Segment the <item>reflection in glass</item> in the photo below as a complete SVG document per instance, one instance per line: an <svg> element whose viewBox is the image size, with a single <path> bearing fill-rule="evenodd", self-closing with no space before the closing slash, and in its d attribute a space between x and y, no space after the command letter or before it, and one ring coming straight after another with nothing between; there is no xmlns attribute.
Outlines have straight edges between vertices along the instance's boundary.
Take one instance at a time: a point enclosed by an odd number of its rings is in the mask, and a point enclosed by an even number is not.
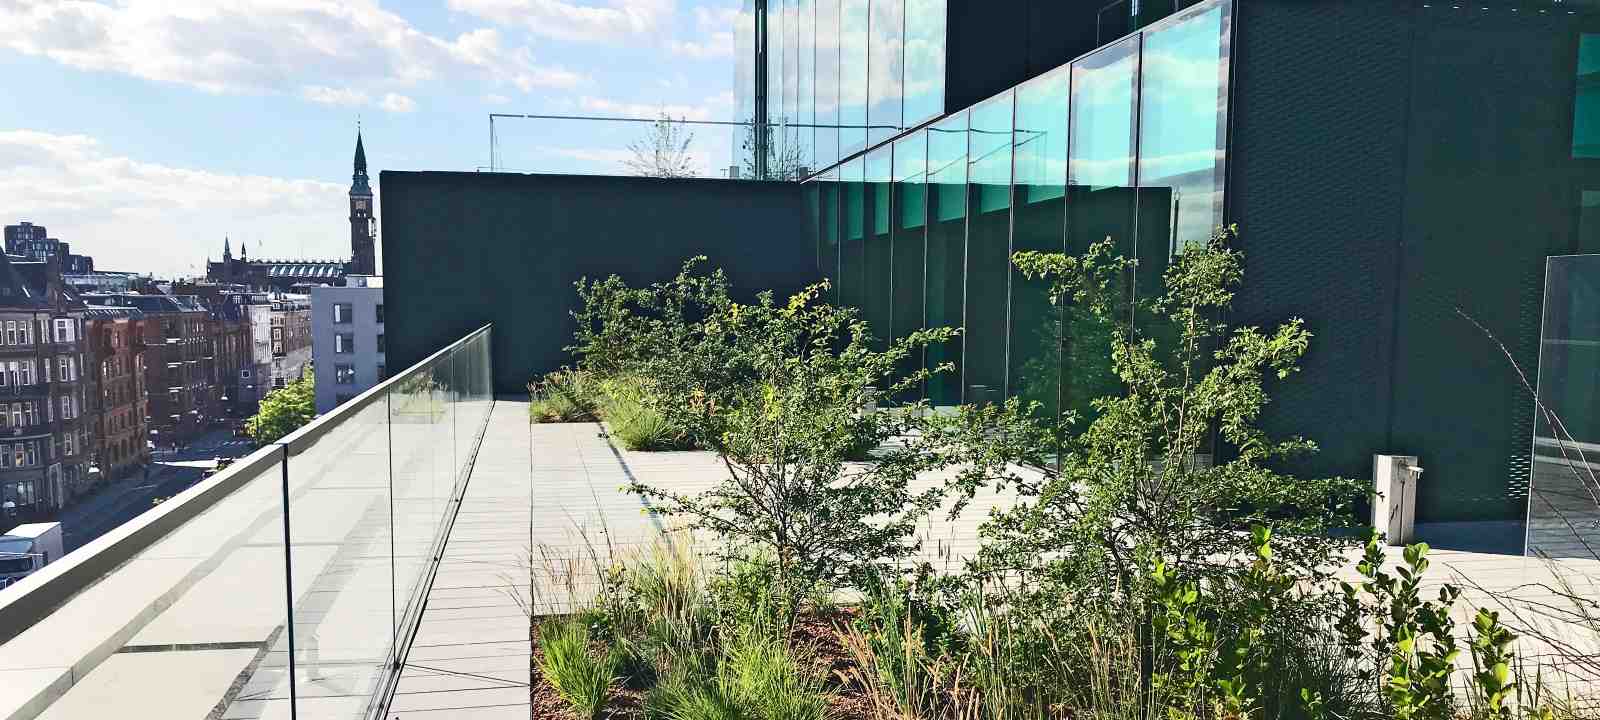
<svg viewBox="0 0 1600 720"><path fill-rule="evenodd" d="M1069 73L1064 67L1018 88L1014 137L1015 169L1012 251L1064 252ZM1014 268L1010 268L1011 319L1007 394L1040 404L1046 417L1054 417L1058 414L1061 376L1062 319L1061 308L1050 300L1051 281L1037 278L1028 279Z"/></svg>
<svg viewBox="0 0 1600 720"><path fill-rule="evenodd" d="M1580 37L1576 74L1576 92L1574 112L1572 154L1574 158L1600 158L1600 34L1583 33Z"/></svg>
<svg viewBox="0 0 1600 720"><path fill-rule="evenodd" d="M1600 489L1591 473L1600 459L1600 254L1548 258L1537 391L1541 403L1558 423L1556 427L1539 413L1535 413L1527 529L1527 552L1531 555L1543 554L1553 557L1592 557L1593 548L1600 545Z"/></svg>
<svg viewBox="0 0 1600 720"><path fill-rule="evenodd" d="M944 112L946 0L905 0L904 22L905 32L903 100L903 126L912 127Z"/></svg>
<svg viewBox="0 0 1600 720"><path fill-rule="evenodd" d="M755 122L755 74L754 70L755 54L755 21L754 0L742 0L741 7L734 24L734 81L735 121L750 123ZM730 152L731 166L739 168L754 167L749 139L744 132L732 136Z"/></svg>
<svg viewBox="0 0 1600 720"><path fill-rule="evenodd" d="M830 288L826 298L831 303L842 304L839 293L840 280L839 262L842 255L840 245L841 233L840 192L837 169L819 175L815 182L819 187L820 218L819 223L819 262L821 275L829 281Z"/></svg>
<svg viewBox="0 0 1600 720"><path fill-rule="evenodd" d="M870 0L868 89L869 93L868 121L869 127L868 144L875 144L893 137L902 126L902 104L904 61L904 0Z"/></svg>
<svg viewBox="0 0 1600 720"><path fill-rule="evenodd" d="M796 156L802 169L795 176L802 177L818 166L815 157L815 99L814 94L815 72L815 0L797 0L797 21L798 75L797 79L798 109L795 132L798 137Z"/></svg>
<svg viewBox="0 0 1600 720"><path fill-rule="evenodd" d="M887 340L891 331L892 313L890 293L891 287L891 213L890 190L892 163L892 149L884 146L865 155L865 181L867 220L868 225L863 270L864 294L863 315L873 335L881 340Z"/></svg>
<svg viewBox="0 0 1600 720"><path fill-rule="evenodd" d="M1009 92L972 108L969 118L968 225L964 322L964 402L981 403L1001 400L1006 377L1007 303L1009 273L1013 95Z"/></svg>
<svg viewBox="0 0 1600 720"><path fill-rule="evenodd" d="M891 313L891 338L902 338L924 327L924 272L928 201L926 177L927 134L920 132L898 140L893 146L894 178L892 208L893 214L891 295L893 309ZM920 355L910 359L902 371L903 376L921 365L923 359ZM900 400L909 402L921 399L920 390Z"/></svg>
<svg viewBox="0 0 1600 720"><path fill-rule="evenodd" d="M820 224L821 213L820 198L820 183L812 181L803 183L801 187L804 212L803 217L802 238L811 245L809 249L813 255L819 271L823 266L823 259L822 239Z"/></svg>
<svg viewBox="0 0 1600 720"><path fill-rule="evenodd" d="M1132 37L1073 63L1071 72L1070 143L1067 208L1067 254L1082 255L1090 245L1111 238L1118 254L1134 258L1135 198L1133 187L1134 90L1136 81L1138 37ZM1109 364L1112 328L1096 321L1074 304L1066 309L1064 363L1068 371L1062 380L1062 410L1075 412L1085 419L1093 417L1091 400L1117 392L1119 386ZM1118 316L1131 318L1132 278L1123 277L1111 290L1119 304Z"/></svg>
<svg viewBox="0 0 1600 720"><path fill-rule="evenodd" d="M785 16L781 0L769 0L766 4L767 33L765 37L767 42L767 91L765 139L768 144L768 173L774 169L772 159L782 157L787 144L783 130L785 125L784 113L785 79L784 66L786 33L784 26Z"/></svg>
<svg viewBox="0 0 1600 720"><path fill-rule="evenodd" d="M816 167L820 168L832 165L839 160L839 93L840 89L839 36L840 0L815 0L815 56L816 75L814 88L816 113Z"/></svg>
<svg viewBox="0 0 1600 720"><path fill-rule="evenodd" d="M964 283L964 260L966 232L967 113L963 110L930 127L927 134L929 198L926 266L925 319L928 327L959 327L962 322ZM953 406L961 403L961 341L957 341L929 347L926 356L927 367L933 369L947 363L953 364L954 372L938 372L928 383L928 399L936 406Z"/></svg>
<svg viewBox="0 0 1600 720"><path fill-rule="evenodd" d="M840 169L842 236L839 276L839 304L849 307L863 308L865 303L865 202L864 161L862 157L857 157L843 164Z"/></svg>
<svg viewBox="0 0 1600 720"><path fill-rule="evenodd" d="M840 112L839 121L841 126L840 153L842 157L865 149L867 139L868 67L868 28L869 0L840 0L841 11L840 28Z"/></svg>
<svg viewBox="0 0 1600 720"><path fill-rule="evenodd" d="M1139 185L1143 188L1163 188L1167 193L1141 192L1141 202L1153 204L1165 193L1168 205L1162 225L1171 232L1165 238L1141 229L1139 241L1141 258L1175 254L1188 245L1205 243L1222 219L1223 172L1226 89L1225 19L1223 6L1212 6L1202 11L1194 12L1144 36L1141 64ZM1164 246L1164 253L1157 253L1156 244Z"/></svg>

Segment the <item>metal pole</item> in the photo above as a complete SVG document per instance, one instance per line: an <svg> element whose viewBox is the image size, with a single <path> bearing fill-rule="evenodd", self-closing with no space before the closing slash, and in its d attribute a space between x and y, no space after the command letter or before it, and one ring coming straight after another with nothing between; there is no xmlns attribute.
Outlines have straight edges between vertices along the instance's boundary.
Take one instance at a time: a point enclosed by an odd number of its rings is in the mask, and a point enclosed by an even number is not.
<svg viewBox="0 0 1600 720"><path fill-rule="evenodd" d="M288 659L289 703L291 720L297 720L297 699L294 612L294 596L292 586L292 565L288 452L287 446L279 444L283 454L281 465L282 486L284 553L284 577L287 615L286 626L288 641Z"/></svg>

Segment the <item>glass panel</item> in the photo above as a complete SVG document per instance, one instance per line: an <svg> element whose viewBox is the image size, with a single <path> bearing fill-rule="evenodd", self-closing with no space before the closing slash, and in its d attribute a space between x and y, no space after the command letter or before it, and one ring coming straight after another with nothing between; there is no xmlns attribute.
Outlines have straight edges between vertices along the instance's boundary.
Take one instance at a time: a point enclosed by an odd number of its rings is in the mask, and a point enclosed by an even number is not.
<svg viewBox="0 0 1600 720"><path fill-rule="evenodd" d="M815 123L816 119L814 86L815 80L815 0L798 0L797 13L798 73L797 77L798 109L796 133L798 137L798 159L802 169L800 177L818 167L815 156Z"/></svg>
<svg viewBox="0 0 1600 720"><path fill-rule="evenodd" d="M778 157L782 160L781 170L778 177L782 179L794 179L801 164L798 128L794 127L798 120L799 109L798 96L798 15L797 0L782 0L783 28L783 89L780 119L778 121L783 139Z"/></svg>
<svg viewBox="0 0 1600 720"><path fill-rule="evenodd" d="M968 200L969 222L966 252L966 284L964 322L964 403L984 403L1002 399L1005 384L1007 326L1006 322L1010 244L1010 212L1012 161L1013 94L1009 92L978 105L971 111L968 138L969 149Z"/></svg>
<svg viewBox="0 0 1600 720"><path fill-rule="evenodd" d="M13 695L55 704L45 716L104 717L105 698L120 698L115 716L167 717L176 706L227 717L360 717L378 690L400 669L397 649L423 608L422 579L444 544L443 527L472 449L483 433L490 403L490 336L483 332L431 364L410 369L359 407L348 404L317 419L313 428L265 447L145 513L166 515L145 529L161 535L98 579L86 578L76 594L5 641L18 656L48 660L53 668L72 668L70 682L60 673L19 674L7 679ZM113 534L73 552L101 552L136 539Z"/></svg>
<svg viewBox="0 0 1600 720"><path fill-rule="evenodd" d="M432 505L425 527L415 528L392 517L391 461L410 461L422 448L396 445L393 457L389 439L390 405L379 400L340 420L337 428L288 460L296 603L294 613L296 698L301 717L329 715L321 709L347 695L366 696L375 691L385 672L410 587L396 587L396 579L414 580L422 575L416 560L394 562L396 526L432 542L446 506Z"/></svg>
<svg viewBox="0 0 1600 720"><path fill-rule="evenodd" d="M1139 174L1141 208L1139 254L1151 266L1140 271L1165 269L1167 257L1192 244L1203 244L1222 221L1223 202L1227 59L1224 8L1218 5L1171 20L1163 29L1145 33L1141 64Z"/></svg>
<svg viewBox="0 0 1600 720"><path fill-rule="evenodd" d="M839 277L839 303L844 306L863 309L865 301L865 200L864 161L862 157L856 157L840 167L841 192L842 238Z"/></svg>
<svg viewBox="0 0 1600 720"><path fill-rule="evenodd" d="M1133 183L1134 92L1137 68L1137 36L1073 63L1071 71L1070 144L1067 209L1068 220L1067 253L1080 256L1091 244L1110 238L1115 242L1118 254L1134 257L1134 221L1136 204ZM1120 387L1110 369L1110 328L1091 319L1083 309L1070 305L1066 311L1066 341L1063 362L1068 371L1062 382L1062 408L1092 419L1091 399L1115 393ZM1123 278L1114 289L1127 309L1133 297L1132 278Z"/></svg>
<svg viewBox="0 0 1600 720"><path fill-rule="evenodd" d="M818 129L816 135L817 168L832 166L839 158L839 131L840 53L839 32L840 0L816 0L816 61L815 99Z"/></svg>
<svg viewBox="0 0 1600 720"><path fill-rule="evenodd" d="M869 60L868 55L868 0L841 0L840 40L841 52L840 118L841 130L840 151L842 157L865 149L866 141Z"/></svg>
<svg viewBox="0 0 1600 720"><path fill-rule="evenodd" d="M820 236L819 240L820 270L823 277L828 280L831 288L828 294L828 301L841 305L839 263L842 256L840 245L841 234L840 191L837 168L821 175L818 179L821 211L820 216Z"/></svg>
<svg viewBox="0 0 1600 720"><path fill-rule="evenodd" d="M930 127L928 133L928 162L929 200L926 260L925 321L929 327L960 327L962 320L965 273L967 138L967 112L962 111ZM930 347L926 354L927 368L937 368L947 363L954 366L954 371L937 373L928 383L928 400L936 406L952 406L961 403L961 343L959 339L953 342Z"/></svg>
<svg viewBox="0 0 1600 720"><path fill-rule="evenodd" d="M1064 248L1068 111L1070 74L1064 67L1018 88L1014 141L1015 173L1012 251L1062 252ZM1008 394L1022 397L1024 401L1040 403L1047 418L1058 414L1063 335L1061 308L1050 301L1050 280L1026 278L1013 267L1010 272L1011 293Z"/></svg>
<svg viewBox="0 0 1600 720"><path fill-rule="evenodd" d="M904 61L904 0L871 0L868 88L870 98L868 111L869 131L868 144L875 144L893 137L902 126L902 105Z"/></svg>
<svg viewBox="0 0 1600 720"><path fill-rule="evenodd" d="M946 31L946 0L905 0L905 27L903 125L910 127L944 113L944 98Z"/></svg>
<svg viewBox="0 0 1600 720"><path fill-rule="evenodd" d="M1537 391L1541 403L1560 424L1556 429L1539 413L1535 413L1527 534L1527 554L1590 558L1600 537L1600 509L1593 498L1600 493L1591 470L1600 459L1600 346L1600 254L1549 258L1547 269Z"/></svg>
<svg viewBox="0 0 1600 720"><path fill-rule="evenodd" d="M891 221L890 185L892 178L892 149L884 146L865 155L865 183L868 232L864 253L863 316L875 338L886 339L891 332L891 263L892 250L890 237Z"/></svg>
<svg viewBox="0 0 1600 720"><path fill-rule="evenodd" d="M919 131L893 144L894 163L892 260L891 295L893 306L891 317L891 337L901 338L924 327L925 249L928 202L927 197L926 168L927 134ZM923 358L919 355L909 359L901 373L908 373L921 365ZM915 401L921 398L920 390L900 400Z"/></svg>
<svg viewBox="0 0 1600 720"><path fill-rule="evenodd" d="M784 116L784 6L777 0L767 0L766 5L766 121L774 127L781 125ZM773 134L782 135L774 129Z"/></svg>
<svg viewBox="0 0 1600 720"><path fill-rule="evenodd" d="M1573 130L1572 155L1576 158L1600 158L1600 34L1585 34L1580 35L1578 59L1576 70L1576 91Z"/></svg>
<svg viewBox="0 0 1600 720"><path fill-rule="evenodd" d="M734 33L734 47L735 57L734 68L735 120L739 122L755 123L755 75L754 71L755 53L754 0L742 0L740 10L735 20ZM743 168L755 166L751 151L753 134L739 133L732 136L730 146L731 167Z"/></svg>

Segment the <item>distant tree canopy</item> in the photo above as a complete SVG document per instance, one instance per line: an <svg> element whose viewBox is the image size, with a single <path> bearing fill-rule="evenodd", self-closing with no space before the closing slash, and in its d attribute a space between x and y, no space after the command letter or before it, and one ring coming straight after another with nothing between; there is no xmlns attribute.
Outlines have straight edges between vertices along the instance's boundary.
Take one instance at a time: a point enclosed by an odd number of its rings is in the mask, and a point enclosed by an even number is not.
<svg viewBox="0 0 1600 720"><path fill-rule="evenodd" d="M300 378L289 383L285 387L271 391L261 402L259 412L249 420L246 427L248 434L258 443L264 444L276 441L311 421L316 415L315 405L314 376L308 372Z"/></svg>

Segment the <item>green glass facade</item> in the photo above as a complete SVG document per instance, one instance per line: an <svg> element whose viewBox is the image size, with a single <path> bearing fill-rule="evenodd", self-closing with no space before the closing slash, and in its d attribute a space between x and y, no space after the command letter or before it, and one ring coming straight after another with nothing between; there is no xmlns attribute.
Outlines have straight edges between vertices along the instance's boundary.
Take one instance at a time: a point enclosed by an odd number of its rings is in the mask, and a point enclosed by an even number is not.
<svg viewBox="0 0 1600 720"><path fill-rule="evenodd" d="M927 366L954 365L929 384L925 396L936 405L994 401L1020 395L1053 411L1064 406L1087 412L1089 400L1116 390L1108 362L1110 337L1102 327L1050 303L1047 284L1022 278L1009 263L1012 252L1023 250L1082 252L1091 243L1111 237L1123 253L1140 258L1138 276L1125 278L1121 292L1130 302L1139 291L1155 293L1170 257L1188 243L1203 241L1222 220L1231 2L1212 0L1171 16L1098 51L927 126L879 144L837 166L844 199L838 221L845 248L837 263L842 302L857 307L879 336L895 338L920 327L961 327L961 341L928 350ZM825 226L829 177L819 177L819 227Z"/></svg>

